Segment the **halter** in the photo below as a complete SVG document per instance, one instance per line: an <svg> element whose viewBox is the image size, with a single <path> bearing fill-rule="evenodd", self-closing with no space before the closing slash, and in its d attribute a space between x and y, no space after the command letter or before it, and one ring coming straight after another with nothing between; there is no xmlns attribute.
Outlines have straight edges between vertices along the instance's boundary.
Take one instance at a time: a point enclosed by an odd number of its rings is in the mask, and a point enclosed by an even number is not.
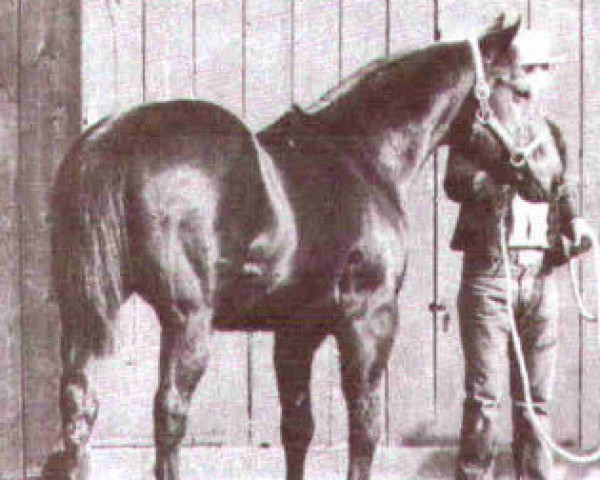
<svg viewBox="0 0 600 480"><path fill-rule="evenodd" d="M531 393L531 387L519 334L517 328L512 307L513 301L512 285L505 223L502 219L500 223L500 240L501 254L505 270L507 313L509 328L523 387L525 409L534 428L553 452L570 462L580 464L594 463L600 461L600 447L596 447L594 451L583 455L574 454L563 448L555 442L544 428L535 409ZM490 129L500 140L511 155L510 162L512 166L519 169L525 167L528 163L528 158L544 139L541 134L525 148L517 148L506 130L495 117L489 103L491 90L484 78L483 63L477 40L470 37L469 42L475 65L475 82L474 93L479 105L476 115L479 122ZM572 285L576 294L576 299L582 316L588 320L593 320L594 316L585 309L578 290L574 273L574 261L573 257L570 261ZM600 247L595 236L591 239L597 286L597 289L600 285ZM597 311L600 315L600 293L597 291ZM597 325L597 341L600 346L600 320Z"/></svg>
<svg viewBox="0 0 600 480"><path fill-rule="evenodd" d="M528 164L528 160L532 153L548 138L545 132L540 133L528 146L518 148L506 128L499 122L490 105L489 100L491 93L491 88L485 79L485 77L482 57L477 39L470 37L468 41L474 61L475 73L475 78L474 95L478 103L478 108L476 112L476 117L480 124L488 128L500 141L509 153L509 162L514 168L519 169L525 168Z"/></svg>

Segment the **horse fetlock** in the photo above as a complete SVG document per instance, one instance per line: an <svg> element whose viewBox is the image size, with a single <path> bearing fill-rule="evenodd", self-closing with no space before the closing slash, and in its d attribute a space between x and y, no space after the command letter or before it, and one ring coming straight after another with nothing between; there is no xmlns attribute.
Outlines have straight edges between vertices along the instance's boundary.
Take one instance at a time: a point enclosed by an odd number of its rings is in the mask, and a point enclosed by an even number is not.
<svg viewBox="0 0 600 480"><path fill-rule="evenodd" d="M372 455L381 435L379 399L374 395L353 402L349 412L350 420L350 431L349 431L351 451L357 456L367 456Z"/></svg>
<svg viewBox="0 0 600 480"><path fill-rule="evenodd" d="M90 460L89 453L84 449L74 454L73 452L63 451L55 453L49 457L42 471L42 478L45 480L89 480L91 473Z"/></svg>
<svg viewBox="0 0 600 480"><path fill-rule="evenodd" d="M93 422L91 422L85 417L81 416L66 423L63 427L63 437L67 451L72 450L77 451L85 447L87 444L91 435L93 427Z"/></svg>
<svg viewBox="0 0 600 480"><path fill-rule="evenodd" d="M63 437L66 450L77 450L86 445L90 437L98 414L99 402L96 394L88 389L87 385L82 385L80 381L76 383L66 383L61 390L61 410L63 429Z"/></svg>
<svg viewBox="0 0 600 480"><path fill-rule="evenodd" d="M168 449L158 447L156 454L156 464L154 469L156 480L179 480L179 454L177 449L170 448Z"/></svg>
<svg viewBox="0 0 600 480"><path fill-rule="evenodd" d="M170 449L180 444L186 432L186 427L189 404L181 399L179 395L173 393L169 394L163 394L159 393L156 398L155 403L155 435L157 447Z"/></svg>
<svg viewBox="0 0 600 480"><path fill-rule="evenodd" d="M349 467L348 480L370 480L370 471L373 458L373 454L365 456L359 456L352 458Z"/></svg>

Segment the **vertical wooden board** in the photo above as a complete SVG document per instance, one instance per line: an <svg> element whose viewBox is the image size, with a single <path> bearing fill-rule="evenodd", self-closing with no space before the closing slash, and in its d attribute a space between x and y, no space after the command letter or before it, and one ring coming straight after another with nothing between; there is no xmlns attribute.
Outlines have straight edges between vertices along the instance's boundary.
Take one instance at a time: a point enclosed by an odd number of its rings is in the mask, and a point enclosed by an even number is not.
<svg viewBox="0 0 600 480"><path fill-rule="evenodd" d="M0 303L3 309L0 318L0 369L3 373L0 377L0 467L4 475L16 477L22 473L23 459L23 446L21 362L21 334L19 310L19 267L18 212L16 200L16 190L18 159L18 112L17 99L18 31L17 0L0 3L0 41L3 46L0 52L0 143L3 147L0 156L0 182L4 186L0 193L0 265L4 266L0 272Z"/></svg>
<svg viewBox="0 0 600 480"><path fill-rule="evenodd" d="M524 24L527 24L528 0L522 0L492 1L483 3L476 0L439 0L439 24L442 41L466 39L468 35L477 35L490 26L499 15L504 13L511 19L520 14Z"/></svg>
<svg viewBox="0 0 600 480"><path fill-rule="evenodd" d="M339 0L295 0L294 29L294 88L293 97L295 102L303 106L308 105L315 101L324 93L338 83L340 79L339 70Z"/></svg>
<svg viewBox="0 0 600 480"><path fill-rule="evenodd" d="M194 96L199 99L213 101L237 114L241 118L243 109L243 90L242 86L243 78L243 0L204 0L196 2L195 19L195 55Z"/></svg>
<svg viewBox="0 0 600 480"><path fill-rule="evenodd" d="M600 199L598 195L600 191L600 101L597 93L600 88L600 79L597 74L600 69L600 39L597 34L600 23L600 3L584 2L582 39L583 43L583 77L584 95L582 99L584 116L582 128L583 172L583 213L597 233L600 226ZM581 414L582 432L582 442L584 447L591 447L597 445L600 434L600 421L599 417L600 407L600 377L598 373L600 365L600 348L597 337L597 323L584 323L583 334L583 406ZM596 308L598 282L593 264L592 254L587 254L584 258L583 286L585 302L593 312Z"/></svg>
<svg viewBox="0 0 600 480"><path fill-rule="evenodd" d="M194 5L192 0L179 0L168 2L157 0L146 0L145 5L145 72L146 98L151 101L172 99L192 96L193 91L194 47L193 34Z"/></svg>
<svg viewBox="0 0 600 480"><path fill-rule="evenodd" d="M30 471L38 468L59 439L58 393L60 328L57 309L51 293L48 195L54 172L70 144L78 135L81 123L80 4L79 0L49 0L44 2L21 0L21 46L19 160L20 238L22 339L24 379L25 446L27 467Z"/></svg>
<svg viewBox="0 0 600 480"><path fill-rule="evenodd" d="M293 98L295 102L304 106L315 101L330 88L337 84L340 78L339 71L339 0L294 0L294 17ZM313 373L311 385L314 417L316 424L316 429L313 445L332 445L333 435L331 418L336 408L332 408L333 392L339 390L340 380L335 366L338 361L337 349L333 338L328 338L316 354L312 368Z"/></svg>
<svg viewBox="0 0 600 480"><path fill-rule="evenodd" d="M289 108L291 104L291 17L292 13L291 2L284 0L267 0L257 3L248 1L246 15L247 26L246 33L246 121L255 129L259 129L272 122Z"/></svg>
<svg viewBox="0 0 600 480"><path fill-rule="evenodd" d="M115 78L115 90L117 109L123 109L144 102L143 67L143 31L142 27L143 13L143 0L130 0L126 2L118 0L105 0L113 27L114 35L111 47L116 66L114 74Z"/></svg>
<svg viewBox="0 0 600 480"><path fill-rule="evenodd" d="M400 0L389 0L389 49L392 54L400 54L429 45L434 40L434 3L430 1L422 0L407 2Z"/></svg>
<svg viewBox="0 0 600 480"><path fill-rule="evenodd" d="M424 436L433 417L433 341L432 316L427 307L433 299L433 219L433 164L430 158L410 185L406 185L406 206L409 217L409 253L408 268L399 301L399 325L395 344L388 368L389 384L388 412L389 440L394 446L424 443ZM404 52L431 44L433 40L434 17L433 4L426 0L408 3L398 0L390 2L390 50Z"/></svg>
<svg viewBox="0 0 600 480"><path fill-rule="evenodd" d="M83 121L84 125L91 125L95 123L101 118L113 112L117 106L115 73L117 65L115 61L113 48L114 30L111 20L111 15L108 7L109 3L105 0L92 0L82 3L82 43L81 47L82 63L82 77Z"/></svg>
<svg viewBox="0 0 600 480"><path fill-rule="evenodd" d="M567 54L566 62L557 65L554 70L554 85L549 100L549 116L556 121L561 128L566 141L569 154L568 175L579 182L578 154L580 146L580 124L579 117L580 95L580 77L579 73L580 49L579 25L580 19L579 2L559 0L539 1L532 2L531 27L546 30L552 34L555 51ZM569 281L565 271L559 277L559 290L561 294L559 333L559 348L552 415L555 437L561 441L578 442L580 433L579 379L580 373L580 355L582 346L580 342L580 327L577 317L576 305L570 291Z"/></svg>
<svg viewBox="0 0 600 480"><path fill-rule="evenodd" d="M82 77L83 119L84 125L91 125L104 116L142 102L144 98L143 85L142 0L123 2L116 0L92 0L82 3Z"/></svg>
<svg viewBox="0 0 600 480"><path fill-rule="evenodd" d="M344 0L342 14L342 42L341 46L342 76L348 76L371 61L386 56L386 33L387 9L386 0L369 1L365 0Z"/></svg>
<svg viewBox="0 0 600 480"><path fill-rule="evenodd" d="M247 123L256 130L273 121L286 110L290 108L292 100L292 86L291 82L292 66L291 48L293 3L285 0L270 0L259 2L248 2L246 13L246 117ZM251 440L254 445L269 445L280 444L279 421L279 401L273 363L273 335L269 333L253 333L251 337L251 388L252 394L251 409Z"/></svg>
<svg viewBox="0 0 600 480"><path fill-rule="evenodd" d="M443 189L443 180L446 169L447 159L447 149L440 149L438 153L438 174L437 178L439 195L438 210L438 244L437 261L438 283L440 302L446 306L450 320L445 330L442 326L443 319L439 317L437 328L437 345L438 369L436 373L438 393L436 407L436 433L441 443L450 443L458 436L462 415L464 366L459 331L459 323L456 302L461 279L462 255L450 249L449 245L459 210L459 206L447 198ZM507 416L503 415L503 427L509 428ZM508 412L508 405L505 401L505 412Z"/></svg>
<svg viewBox="0 0 600 480"><path fill-rule="evenodd" d="M153 407L154 393L158 385L158 327L153 310L135 295L120 310L115 325L116 351L114 355L94 361L90 369L91 380L100 402L99 414L91 440L92 447L143 446L153 446Z"/></svg>
<svg viewBox="0 0 600 480"><path fill-rule="evenodd" d="M191 406L188 428L188 442L195 444L212 444L232 446L247 445L249 436L248 400L249 387L248 382L248 365L247 361L249 350L247 335L239 333L216 333L213 337L209 367L198 388Z"/></svg>
<svg viewBox="0 0 600 480"><path fill-rule="evenodd" d="M438 326L437 356L438 360L437 378L438 398L436 408L437 414L435 431L441 442L454 442L459 436L464 390L463 378L464 364L459 332L459 323L456 302L460 281L462 255L449 249L449 245L458 214L458 205L449 200L444 193L442 184L447 162L447 148L439 151L439 166L438 187L440 194L438 209L438 282L441 298L448 310L450 321L447 333ZM475 0L460 1L442 0L439 6L439 25L442 41L464 39L468 35L479 34L490 25L504 11L511 17L519 13L526 24L527 0L513 0L509 2L489 2L483 4ZM510 402L508 392L508 358L502 368L505 386L503 393L500 418L498 422L499 440L504 443L511 442L511 429Z"/></svg>

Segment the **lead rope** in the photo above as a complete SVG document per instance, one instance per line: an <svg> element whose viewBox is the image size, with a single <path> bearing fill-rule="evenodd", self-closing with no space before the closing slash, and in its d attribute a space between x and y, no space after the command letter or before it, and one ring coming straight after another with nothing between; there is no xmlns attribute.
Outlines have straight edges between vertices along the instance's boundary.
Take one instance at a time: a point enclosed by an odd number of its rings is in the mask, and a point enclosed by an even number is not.
<svg viewBox="0 0 600 480"><path fill-rule="evenodd" d="M577 259L572 257L569 261L569 266L570 276L572 288L580 314L582 315L582 317L589 321L597 321L596 316L590 313L588 309L584 305L578 285L577 273L576 268ZM598 254L594 248L594 257L596 276L598 276L598 258ZM599 340L599 346L600 344L600 325L599 328L599 334L598 332ZM597 311L600 313L600 310Z"/></svg>
<svg viewBox="0 0 600 480"><path fill-rule="evenodd" d="M542 425L538 415L535 411L531 393L530 381L526 367L519 335L517 329L513 311L513 306L512 284L508 252L506 241L506 228L503 219L500 224L500 233L501 253L505 271L506 281L506 296L508 315L508 320L513 344L522 381L526 411L534 428L554 453L572 463L582 464L593 463L600 460L600 446L592 453L580 455L569 452L554 442ZM599 285L600 265L600 252L598 246L598 241L595 237L591 239L594 261L597 290ZM600 312L600 293L597 293L597 312ZM600 345L600 323L599 321L597 332L598 345ZM578 297L578 302L581 308L583 304ZM570 278L575 281L574 275Z"/></svg>

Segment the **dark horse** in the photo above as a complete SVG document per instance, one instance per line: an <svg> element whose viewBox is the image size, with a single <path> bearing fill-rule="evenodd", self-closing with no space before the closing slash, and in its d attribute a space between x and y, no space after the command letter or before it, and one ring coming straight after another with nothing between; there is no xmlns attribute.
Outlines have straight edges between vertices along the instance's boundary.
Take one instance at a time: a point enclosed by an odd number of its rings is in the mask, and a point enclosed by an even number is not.
<svg viewBox="0 0 600 480"><path fill-rule="evenodd" d="M281 405L281 435L285 451L288 480L302 479L306 454L314 430L309 385L313 355L326 336L333 335L339 347L343 390L349 413L349 479L367 480L379 434L377 389L391 350L398 319L397 298L405 271L407 247L403 186L437 145L457 141L458 122L475 122L474 61L468 42L437 44L403 56L377 61L364 68L330 92L311 110L293 109L268 128L253 134L234 115L215 105L199 101L176 101L144 105L101 121L83 133L60 168L53 196L56 221L53 231L54 272L62 321L62 372L60 401L65 451L54 455L46 465L47 478L87 478L86 447L99 406L86 373L92 358L110 351L114 317L120 305L134 291L155 308L161 324L160 383L155 399L156 479L178 480L178 456L193 392L205 371L209 356L209 338L213 329L274 330L276 375ZM495 26L480 37L479 44L490 83L518 29L518 22L508 27Z"/></svg>

